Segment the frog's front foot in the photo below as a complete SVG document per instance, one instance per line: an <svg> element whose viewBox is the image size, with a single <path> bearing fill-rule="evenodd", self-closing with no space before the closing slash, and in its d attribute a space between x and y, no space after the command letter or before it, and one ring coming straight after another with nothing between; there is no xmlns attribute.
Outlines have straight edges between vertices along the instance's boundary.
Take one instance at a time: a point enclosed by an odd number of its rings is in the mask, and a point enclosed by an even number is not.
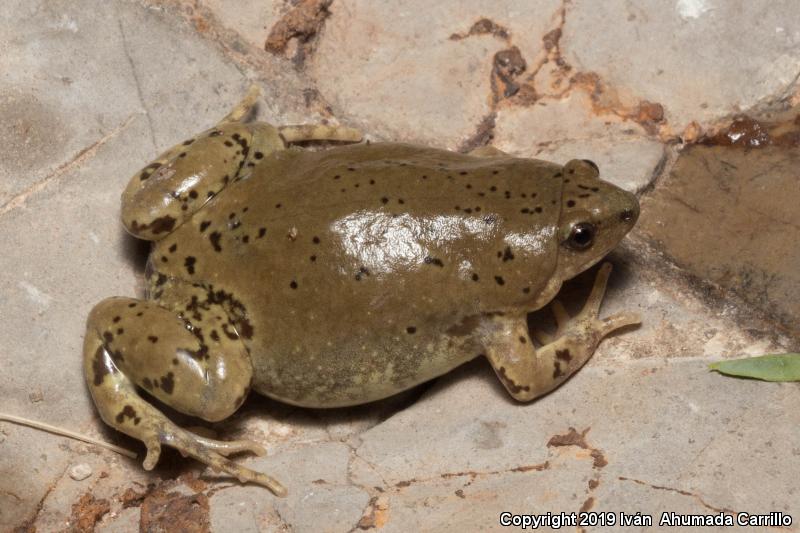
<svg viewBox="0 0 800 533"><path fill-rule="evenodd" d="M494 316L495 325L485 340L487 356L504 385L512 396L521 401L529 401L556 388L583 365L591 356L602 339L615 330L642 322L638 314L629 312L619 313L603 319L599 318L599 311L611 270L611 263L604 263L599 270L590 294L584 307L578 315L570 318L560 301L554 300L551 306L558 327L554 336L538 331L532 333L544 345L537 349L530 340L525 317Z"/></svg>
<svg viewBox="0 0 800 533"><path fill-rule="evenodd" d="M594 347L606 336L618 329L631 325L639 324L641 320L638 314L629 312L620 313L603 319L599 319L599 311L606 289L612 267L610 263L604 263L599 270L590 294L581 312L574 317L570 317L563 305L558 299L551 302L551 308L558 327L553 337L538 329L531 332L543 345L551 344L564 337L571 337L574 342L580 339L584 340L583 344L593 344Z"/></svg>

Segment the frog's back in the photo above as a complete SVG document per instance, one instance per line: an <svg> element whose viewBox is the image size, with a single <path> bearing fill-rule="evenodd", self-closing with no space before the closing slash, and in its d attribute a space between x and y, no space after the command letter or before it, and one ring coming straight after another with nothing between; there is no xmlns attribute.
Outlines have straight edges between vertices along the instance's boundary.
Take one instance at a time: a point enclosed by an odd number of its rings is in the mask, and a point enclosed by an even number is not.
<svg viewBox="0 0 800 533"><path fill-rule="evenodd" d="M537 295L555 267L555 235L562 185L560 166L536 160L508 158L484 158L402 144L362 144L315 152L288 150L265 158L246 178L231 184L177 230L156 245L154 259L178 243L178 257L165 264L153 261L160 272L204 284L247 323L239 332L249 349L255 369L254 388L289 403L313 406L350 405L384 397L441 374L480 354L468 339L480 313L523 308Z"/></svg>

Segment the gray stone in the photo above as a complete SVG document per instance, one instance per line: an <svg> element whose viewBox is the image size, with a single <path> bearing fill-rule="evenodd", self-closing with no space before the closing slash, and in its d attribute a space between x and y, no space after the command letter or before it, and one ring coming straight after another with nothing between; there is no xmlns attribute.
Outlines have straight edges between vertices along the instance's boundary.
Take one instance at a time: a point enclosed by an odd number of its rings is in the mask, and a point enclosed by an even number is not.
<svg viewBox="0 0 800 533"><path fill-rule="evenodd" d="M589 98L581 92L574 92L558 100L544 100L530 106L506 106L498 112L493 145L502 150L517 155L565 163L571 159L590 159L599 166L602 178L628 190L639 191L652 180L654 171L664 155L665 147L658 141L650 138L639 124L613 116L599 115L593 112Z"/></svg>
<svg viewBox="0 0 800 533"><path fill-rule="evenodd" d="M566 60L579 71L597 73L606 85L628 95L628 104L640 99L661 103L674 133L679 134L693 120L703 124L711 124L726 116L768 100L776 100L792 93L798 73L797 48L800 43L800 19L793 15L798 5L792 1L735 3L722 0L684 0L636 6L622 0L605 2L579 1L568 7L563 37Z"/></svg>
<svg viewBox="0 0 800 533"><path fill-rule="evenodd" d="M466 33L479 18L489 18L515 35L543 35L549 22L549 13L556 12L557 1L488 3L475 1L459 4L457 10L446 4L434 4L420 0L406 1L391 8L374 2L347 0L331 5L332 14L326 22L322 38L310 68L321 91L335 106L337 111L361 124L369 124L369 133L393 140L412 141L453 149L470 136L490 109L491 90L490 79L494 53L508 47L507 42L490 34L479 35L458 40L450 39L453 34ZM529 46L531 56L542 46L532 41ZM418 15L424 12L425 24L420 26Z"/></svg>
<svg viewBox="0 0 800 533"><path fill-rule="evenodd" d="M77 481L81 481L91 476L93 472L91 467L85 463L80 463L73 466L69 469L69 475L73 480Z"/></svg>
<svg viewBox="0 0 800 533"><path fill-rule="evenodd" d="M630 7L627 3L573 1L427 2L408 0L391 5L361 0L334 0L308 43L300 35L283 54L265 52L264 41L284 15L304 2L179 0L0 2L0 113L6 126L0 134L0 324L3 410L80 431L141 451L142 446L102 425L81 376L80 356L85 317L94 303L110 295L137 295L146 247L126 236L119 223L119 196L128 178L161 150L215 123L254 81L265 92L256 116L277 124L337 121L362 128L369 137L465 149L487 142L512 154L564 162L574 157L595 160L604 178L645 196L639 228L609 258L616 265L602 315L633 309L642 315L643 326L607 338L584 369L552 394L525 406L513 402L485 360L475 361L433 383L386 401L351 409L307 410L252 396L236 416L213 426L220 439L252 438L268 447L267 457L235 456L236 461L279 478L290 490L286 499L276 498L262 487L241 484L167 450L154 472L143 472L140 461L28 428L0 422L0 529L64 530L73 526L75 504L87 495L110 505L95 526L98 531L136 531L142 499L157 490L206 494L213 531L473 530L498 528L499 512L619 511L709 513L721 510L782 511L800 520L796 483L798 399L797 386L733 379L707 371L711 360L795 349L798 339L774 333L777 325L737 296L759 289L744 278L721 292L709 289L715 271L685 270L659 248L659 239L699 264L717 264L713 238L700 244L695 227L720 219L712 213L689 230L678 231L672 207L713 193L712 180L692 181L688 199L657 171L672 164L679 146L667 143L693 120L706 128L728 115L796 92L800 9L793 3L687 0ZM786 246L775 248L769 225L751 243L729 235L736 257L763 257L771 270L786 273ZM582 306L592 271L567 284L560 297L572 313ZM503 83L495 54L515 48L526 67ZM795 305L786 291L772 291L764 301L779 309ZM93 475L78 482L70 476L70 465L87 464ZM553 327L546 308L532 318L535 328ZM752 194L768 214L783 203Z"/></svg>

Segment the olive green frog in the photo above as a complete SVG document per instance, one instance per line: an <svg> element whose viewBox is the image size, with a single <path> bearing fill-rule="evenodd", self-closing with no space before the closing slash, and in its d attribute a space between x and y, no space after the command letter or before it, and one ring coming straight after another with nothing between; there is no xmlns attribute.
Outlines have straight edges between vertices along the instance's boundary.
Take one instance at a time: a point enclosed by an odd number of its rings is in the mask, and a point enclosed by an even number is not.
<svg viewBox="0 0 800 533"><path fill-rule="evenodd" d="M278 481L228 460L228 454L244 451L262 454L265 450L253 441L216 441L179 428L146 399L149 395L181 412L214 422L232 415L252 390L289 404L319 408L349 406L379 400L436 377L479 356L487 357L509 394L525 403L556 388L587 361L604 335L640 320L632 312L601 319L597 316L611 266L602 265L584 310L572 319L554 298L563 283L595 264L625 236L639 217L636 197L598 178L598 166L587 160L572 160L564 165L507 155L488 146L467 154L399 143L362 143L359 131L327 125L276 127L246 120L259 95L253 88L243 101L215 127L171 148L132 177L122 196L122 220L130 234L153 242L146 270L147 299L114 297L95 305L88 318L83 360L87 384L104 422L146 444L145 469L153 469L164 444L243 481L259 482L281 496L286 491ZM554 336L529 334L526 315L552 301L558 329ZM310 140L340 141L335 146L315 151L289 145Z"/></svg>

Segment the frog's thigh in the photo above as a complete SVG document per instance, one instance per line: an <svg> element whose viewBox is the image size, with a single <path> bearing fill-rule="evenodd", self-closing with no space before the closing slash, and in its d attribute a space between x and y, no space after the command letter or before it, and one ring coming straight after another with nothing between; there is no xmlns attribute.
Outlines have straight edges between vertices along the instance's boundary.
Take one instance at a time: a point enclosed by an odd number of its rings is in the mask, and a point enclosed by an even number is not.
<svg viewBox="0 0 800 533"><path fill-rule="evenodd" d="M177 314L152 302L125 298L110 298L95 306L89 317L87 341L91 338L100 343L95 351L103 350L108 353L116 368L135 384L168 405L184 413L211 421L221 420L233 413L242 403L249 389L252 373L249 357L240 341L228 338L219 324L213 339L209 334L214 325L180 318ZM91 382L101 381L103 368L92 369ZM206 320L215 320L210 315ZM86 354L93 358L96 354Z"/></svg>
<svg viewBox="0 0 800 533"><path fill-rule="evenodd" d="M223 335L207 343L200 326L179 318L177 314L154 303L128 298L110 298L96 305L89 316L84 344L84 373L94 401L104 421L116 429L144 442L147 448L146 469L152 469L159 458L161 444L166 444L215 468L231 474L243 481L255 481L281 494L283 487L268 476L248 470L221 456L240 451L264 452L263 447L248 441L222 442L204 438L179 428L138 394L137 385L163 402L182 412L211 421L221 420L234 412L242 403L249 389L252 373L249 357L240 342ZM203 323L208 333L212 324Z"/></svg>
<svg viewBox="0 0 800 533"><path fill-rule="evenodd" d="M570 319L559 304L554 303L554 309L559 328L556 338L538 349L534 346L529 334L525 315L513 316L506 315L492 317L493 327L487 328L483 341L486 348L486 355L504 385L512 396L519 401L529 401L554 389L566 380L590 358L600 341L611 332L623 327L639 323L639 316L633 313L622 313L603 319L597 317L611 267L607 262L599 271L591 293L583 310L575 317Z"/></svg>

